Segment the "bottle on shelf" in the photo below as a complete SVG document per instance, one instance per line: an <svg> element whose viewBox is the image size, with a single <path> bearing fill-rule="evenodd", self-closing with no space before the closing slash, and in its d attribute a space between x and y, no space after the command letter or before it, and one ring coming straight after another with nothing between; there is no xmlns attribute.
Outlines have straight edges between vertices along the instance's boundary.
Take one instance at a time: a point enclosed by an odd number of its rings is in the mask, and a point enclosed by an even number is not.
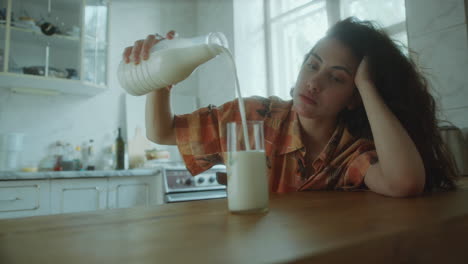
<svg viewBox="0 0 468 264"><path fill-rule="evenodd" d="M90 139L87 148L87 163L86 170L95 170L96 168L95 164L96 160L95 153L94 144L94 140L92 139Z"/></svg>
<svg viewBox="0 0 468 264"><path fill-rule="evenodd" d="M62 171L63 169L62 165L62 161L64 153L64 144L61 142L63 141L57 141L53 149L53 155L55 158L55 164L53 168L54 171Z"/></svg>
<svg viewBox="0 0 468 264"><path fill-rule="evenodd" d="M75 147L75 151L73 157L74 166L74 170L81 170L83 167L81 155L81 148L79 145Z"/></svg>
<svg viewBox="0 0 468 264"><path fill-rule="evenodd" d="M118 137L117 137L115 142L116 150L116 167L114 167L118 170L122 170L125 169L125 143L122 137L121 133L121 129L119 126L118 131Z"/></svg>
<svg viewBox="0 0 468 264"><path fill-rule="evenodd" d="M103 169L104 170L114 170L116 167L116 157L115 144L111 144L113 145L107 147L104 151L104 154L102 159Z"/></svg>
<svg viewBox="0 0 468 264"><path fill-rule="evenodd" d="M62 170L67 171L69 171L74 170L73 151L71 144L67 143L66 143L63 150L64 150L61 163L62 169Z"/></svg>

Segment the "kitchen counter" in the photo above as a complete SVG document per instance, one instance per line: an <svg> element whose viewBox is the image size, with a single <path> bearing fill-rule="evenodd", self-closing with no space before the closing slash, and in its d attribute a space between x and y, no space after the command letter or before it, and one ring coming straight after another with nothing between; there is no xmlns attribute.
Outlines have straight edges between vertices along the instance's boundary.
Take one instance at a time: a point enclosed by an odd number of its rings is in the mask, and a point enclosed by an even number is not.
<svg viewBox="0 0 468 264"><path fill-rule="evenodd" d="M55 171L33 172L26 172L4 171L0 171L0 181L5 180L26 180L43 179L76 178L83 178L106 177L133 176L144 176L156 174L162 169L160 168L153 168L149 169L142 169L120 170L105 170L83 171Z"/></svg>
<svg viewBox="0 0 468 264"><path fill-rule="evenodd" d="M389 198L370 192L301 192L282 195L272 195L270 201L270 212L258 215L233 215L227 212L227 199L211 200L156 206L48 216L41 216L10 220L0 220L0 263L148 263L366 263L468 263L468 187L466 177L462 183L463 187L455 192L429 194L422 197L410 198Z"/></svg>

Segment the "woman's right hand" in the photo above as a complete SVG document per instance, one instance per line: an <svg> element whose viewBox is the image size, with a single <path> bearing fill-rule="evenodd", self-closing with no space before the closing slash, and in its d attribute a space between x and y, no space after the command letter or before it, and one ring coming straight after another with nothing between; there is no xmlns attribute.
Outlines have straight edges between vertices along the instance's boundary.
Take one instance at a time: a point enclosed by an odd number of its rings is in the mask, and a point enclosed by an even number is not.
<svg viewBox="0 0 468 264"><path fill-rule="evenodd" d="M147 60L149 57L149 53L152 47L165 38L157 34L152 35L148 35L146 39L140 40L135 41L134 45L126 48L123 53L123 59L125 63L129 63L133 61L135 64L139 64L143 60ZM166 39L173 39L176 35L176 33L173 29L166 34Z"/></svg>

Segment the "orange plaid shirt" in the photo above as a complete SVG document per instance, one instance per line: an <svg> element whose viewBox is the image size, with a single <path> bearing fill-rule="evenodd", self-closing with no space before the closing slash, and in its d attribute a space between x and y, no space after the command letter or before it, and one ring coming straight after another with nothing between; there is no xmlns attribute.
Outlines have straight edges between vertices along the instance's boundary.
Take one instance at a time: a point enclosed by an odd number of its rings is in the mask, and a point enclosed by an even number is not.
<svg viewBox="0 0 468 264"><path fill-rule="evenodd" d="M374 145L370 140L354 138L343 125L339 125L326 146L314 161L305 160L306 151L301 139L300 127L296 112L292 108L292 100L284 101L276 97L252 97L244 98L247 120L264 121L265 152L267 159L270 191L281 193L306 190L357 190L366 189L364 182L364 177L370 165L378 161ZM198 174L217 164L224 164L227 159L226 128L227 123L241 121L237 99L217 107L211 105L189 114L175 116L175 126L177 145L188 170L194 175ZM307 174L306 169L307 165L312 165L311 173Z"/></svg>

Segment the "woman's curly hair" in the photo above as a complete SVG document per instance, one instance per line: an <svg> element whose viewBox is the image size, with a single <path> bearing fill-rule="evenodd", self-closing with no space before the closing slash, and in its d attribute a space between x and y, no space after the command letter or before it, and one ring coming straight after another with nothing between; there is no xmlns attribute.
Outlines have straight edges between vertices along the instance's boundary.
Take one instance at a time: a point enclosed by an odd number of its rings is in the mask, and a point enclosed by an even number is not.
<svg viewBox="0 0 468 264"><path fill-rule="evenodd" d="M361 21L353 17L338 22L328 30L325 38L335 38L350 48L359 61L366 55L368 59L370 75L379 93L387 105L406 129L416 146L423 159L426 175L425 191L430 191L435 189L448 190L456 189L455 182L458 172L453 158L444 145L437 125L436 112L436 103L429 90L429 85L426 79L412 60L403 53L399 45L395 42L382 30L369 21ZM344 110L340 113L340 117L345 123L348 129L353 136L373 139L368 119L363 104L353 110Z"/></svg>

